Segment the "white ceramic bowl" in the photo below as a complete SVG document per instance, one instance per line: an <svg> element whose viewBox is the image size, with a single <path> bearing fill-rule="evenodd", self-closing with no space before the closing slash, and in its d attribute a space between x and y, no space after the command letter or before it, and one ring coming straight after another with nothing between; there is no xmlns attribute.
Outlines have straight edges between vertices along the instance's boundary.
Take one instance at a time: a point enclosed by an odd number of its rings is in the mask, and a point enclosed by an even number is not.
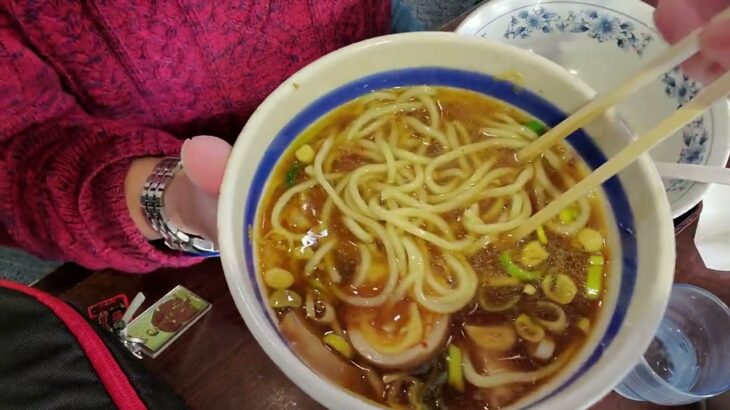
<svg viewBox="0 0 730 410"><path fill-rule="evenodd" d="M249 234L256 224L258 206L268 176L281 154L297 134L332 108L373 89L414 84L448 85L477 90L500 98L553 125L587 100L594 92L578 79L548 60L515 47L447 33L413 33L371 39L342 49L320 59L295 74L270 95L252 116L237 140L227 168L221 192L218 223L222 258L228 283L236 305L252 333L268 355L299 387L325 406L335 409L364 409L375 407L319 376L296 356L279 334L273 314L264 302ZM631 368L648 345L665 308L671 288L674 262L674 240L669 208L660 179L648 156L644 156L603 187L610 204L605 205L608 217L611 273L602 312L587 343L575 360L535 393L524 398L516 406L532 405L537 409L577 409L587 407L605 395ZM595 122L587 131L592 139L583 134L571 138L571 143L592 168L621 147L632 136L613 119L606 117ZM514 70L522 75L522 89L494 78Z"/></svg>
<svg viewBox="0 0 730 410"><path fill-rule="evenodd" d="M502 42L523 48L554 61L584 81L598 92L610 90L668 47L653 24L653 8L640 0L491 0L472 13L455 30L459 33ZM654 148L651 152L652 159L660 161L724 167L730 153L730 111L728 101L719 102L697 119ZM637 134L645 132L695 96L702 86L687 78L676 68L657 79L618 105L617 112ZM665 179L664 183L674 219L679 217L700 202L710 185L675 179Z"/></svg>

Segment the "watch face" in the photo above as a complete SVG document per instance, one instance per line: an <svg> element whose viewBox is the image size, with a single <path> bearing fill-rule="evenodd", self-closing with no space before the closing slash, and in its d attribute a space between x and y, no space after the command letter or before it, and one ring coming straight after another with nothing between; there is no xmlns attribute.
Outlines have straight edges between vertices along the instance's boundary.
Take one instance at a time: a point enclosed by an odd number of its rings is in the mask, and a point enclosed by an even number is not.
<svg viewBox="0 0 730 410"><path fill-rule="evenodd" d="M168 248L179 251L195 256L214 257L219 255L213 243L202 238L193 236L181 231L169 222L165 212L163 198L168 185L175 175L183 167L180 158L169 157L163 159L156 165L147 179L143 188L140 200L143 212L153 229L165 239L164 243Z"/></svg>

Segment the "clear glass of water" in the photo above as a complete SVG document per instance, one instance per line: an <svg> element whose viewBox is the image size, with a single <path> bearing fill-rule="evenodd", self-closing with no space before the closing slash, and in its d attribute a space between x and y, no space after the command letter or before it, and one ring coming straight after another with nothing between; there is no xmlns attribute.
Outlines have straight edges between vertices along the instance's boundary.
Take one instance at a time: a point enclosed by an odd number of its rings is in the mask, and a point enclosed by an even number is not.
<svg viewBox="0 0 730 410"><path fill-rule="evenodd" d="M730 389L730 309L718 297L703 289L692 285L674 284L667 310L660 324L654 339L639 363L614 390L621 395L632 400L645 401L665 405L678 405L696 402L719 394Z"/></svg>

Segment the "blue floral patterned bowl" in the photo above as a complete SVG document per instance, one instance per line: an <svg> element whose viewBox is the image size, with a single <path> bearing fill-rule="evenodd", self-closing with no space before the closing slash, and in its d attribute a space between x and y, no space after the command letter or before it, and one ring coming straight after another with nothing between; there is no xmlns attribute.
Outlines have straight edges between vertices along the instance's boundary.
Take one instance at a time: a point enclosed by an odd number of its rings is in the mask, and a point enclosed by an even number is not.
<svg viewBox="0 0 730 410"><path fill-rule="evenodd" d="M524 48L553 60L600 92L604 92L617 85L667 46L653 24L653 7L637 0L548 0L492 0L473 12L457 29L457 33L500 41ZM659 161L718 166L725 166L730 152L730 114L727 101L722 101L651 151L652 158ZM637 135L644 132L691 99L702 86L690 80L675 68L632 96L618 107L617 111ZM707 185L681 180L663 180L674 218L678 217L696 205L708 189Z"/></svg>

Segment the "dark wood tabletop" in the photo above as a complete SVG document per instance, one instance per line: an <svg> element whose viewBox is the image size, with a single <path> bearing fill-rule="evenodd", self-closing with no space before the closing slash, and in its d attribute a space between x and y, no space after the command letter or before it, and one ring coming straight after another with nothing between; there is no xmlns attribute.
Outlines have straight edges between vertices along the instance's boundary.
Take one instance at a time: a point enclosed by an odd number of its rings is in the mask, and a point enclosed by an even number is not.
<svg viewBox="0 0 730 410"><path fill-rule="evenodd" d="M264 353L253 338L238 312L230 295L219 260L213 259L186 269L164 270L144 275L133 275L107 270L83 274L80 269L68 266L37 286L57 293L60 297L83 311L90 305L123 292L131 299L138 292L143 292L149 301L155 301L180 283L213 304L211 311L185 333L156 359L143 358L144 364L174 389L192 409L287 409L291 408L316 409L322 408L293 384ZM695 284L711 290L726 302L730 304L730 276L706 269L694 245L695 213L686 222L686 228L677 235L677 258L676 281ZM612 393L595 405L593 410L656 410L664 407L624 399ZM73 286L62 286L58 275L85 278ZM685 406L674 409L692 409L697 407Z"/></svg>
<svg viewBox="0 0 730 410"><path fill-rule="evenodd" d="M178 285L183 285L212 304L212 309L198 322L155 359L142 358L145 366L173 388L192 409L248 409L321 409L322 407L293 384L266 355L251 335L236 308L229 292L219 260L213 259L189 268L172 270L168 269L144 275L132 275L108 270L89 272L73 265L66 265L34 286L57 295L82 311L92 304L122 293L132 299L137 292L144 293L147 301L142 310ZM675 282L694 284L710 290L730 305L730 275L710 270L705 267L694 244L694 235L701 205L675 221L677 254ZM649 410L672 409L681 410L700 409L698 405L668 407L628 400L612 392L591 408L591 410ZM451 31L468 14L469 10L443 27L444 31Z"/></svg>

